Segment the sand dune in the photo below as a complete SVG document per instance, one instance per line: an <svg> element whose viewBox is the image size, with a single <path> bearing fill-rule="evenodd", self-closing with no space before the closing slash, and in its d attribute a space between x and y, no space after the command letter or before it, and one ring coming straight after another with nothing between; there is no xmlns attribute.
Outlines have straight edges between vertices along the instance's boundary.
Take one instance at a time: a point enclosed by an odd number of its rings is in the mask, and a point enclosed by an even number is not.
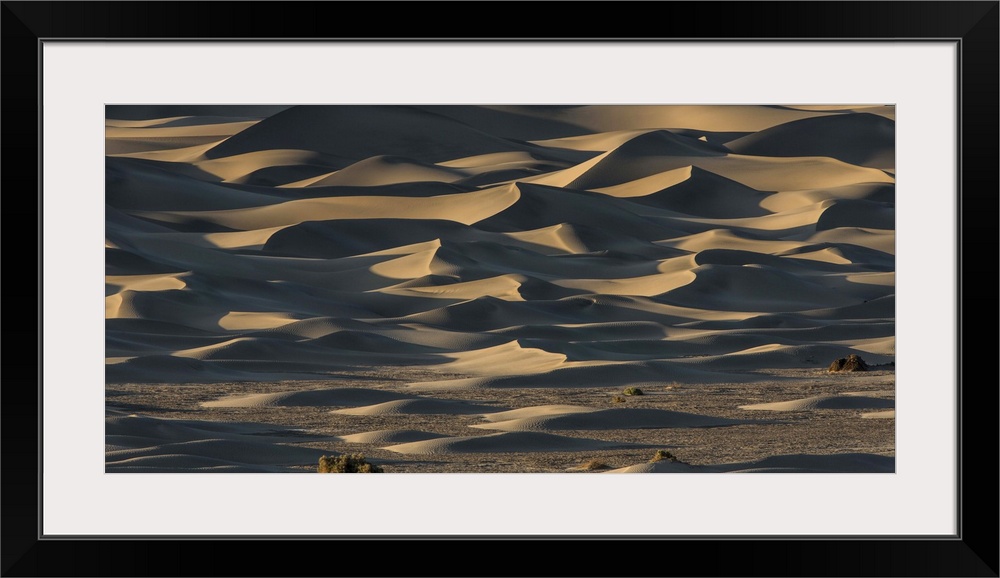
<svg viewBox="0 0 1000 578"><path fill-rule="evenodd" d="M817 231L850 227L889 230L893 228L895 220L893 203L879 203L863 200L852 200L848 199L835 202L825 209L816 222Z"/></svg>
<svg viewBox="0 0 1000 578"><path fill-rule="evenodd" d="M878 115L862 113L833 117L829 116L804 119L785 123L726 143L727 148L740 154L760 156L779 156L784 157L821 156L835 158L852 164L890 170L894 170L895 132L894 121Z"/></svg>
<svg viewBox="0 0 1000 578"><path fill-rule="evenodd" d="M219 183L197 179L194 172L186 174L174 168L177 163L155 163L151 161L133 159L107 158L106 163L106 202L117 209L132 211L169 211L173 210L204 211L247 208L279 203L283 199L273 196L234 190Z"/></svg>
<svg viewBox="0 0 1000 578"><path fill-rule="evenodd" d="M826 111L798 110L786 107L770 106L717 106L695 105L660 106L631 106L598 107L576 106L552 107L518 107L519 111L528 108L527 113L536 116L559 119L595 131L648 128L701 129L707 131L743 131L754 132L796 120L830 114Z"/></svg>
<svg viewBox="0 0 1000 578"><path fill-rule="evenodd" d="M446 117L412 107L396 106L368 106L348 107L296 106L269 117L208 151L208 158L220 158L248 152L277 148L315 151L353 161L383 154L402 156L425 162L437 162L477 154L525 150L530 148L514 141L493 136ZM331 132L339 136L335 140L328 137Z"/></svg>
<svg viewBox="0 0 1000 578"><path fill-rule="evenodd" d="M445 354L446 357L454 357L455 361L446 365L445 369L458 373L494 375L499 374L509 374L510 368L515 367L527 373L532 374L553 369L560 366L567 358L563 355L551 353L542 349L523 347L518 341L513 341L506 344L490 348L451 354Z"/></svg>
<svg viewBox="0 0 1000 578"><path fill-rule="evenodd" d="M892 183L894 179L883 170L851 164L828 156L808 155L793 157L744 155L736 153L721 145L713 145L697 139L668 131L653 131L637 134L617 147L573 167L529 180L541 184L592 190L602 190L693 166L761 191L797 190L838 187L868 183Z"/></svg>
<svg viewBox="0 0 1000 578"><path fill-rule="evenodd" d="M661 461L640 464L612 470L606 473L799 473L860 473L865 472L892 473L895 467L894 458L879 455L850 453L846 454L814 455L800 454L773 456L752 462L698 466L693 466L679 462Z"/></svg>
<svg viewBox="0 0 1000 578"><path fill-rule="evenodd" d="M430 440L445 437L446 435L414 430L379 430L375 431L365 432L343 436L340 439L346 442L351 443L373 445L398 444Z"/></svg>
<svg viewBox="0 0 1000 578"><path fill-rule="evenodd" d="M578 435L589 430L612 439L664 440L658 430L669 430L693 443L729 435L750 446L764 419L741 420L742 410L799 411L833 431L889 431L894 415L819 410L894 408L891 394L871 394L891 382L895 351L895 109L884 105L611 106L497 104L493 105L253 106L163 105L107 106L105 126L105 380L124 389L107 402L196 421L111 417L107 429L108 471L287 471L313 467L315 450L227 425L205 429L217 419L321 423L337 451L366 451L409 471L459 463L462 453L512 454L538 471L544 452L629 452L635 449ZM802 456L760 461L752 454L732 467L704 454L696 466L714 471L884 471L893 443L851 458L846 452L872 447L836 432L840 442L802 446ZM877 367L868 378L826 374L828 363L853 353ZM657 392L609 409L609 399L631 385ZM631 471L686 471L684 464L658 462L631 466ZM865 380L868 390L843 392L849 380ZM437 463L404 456L434 453L448 457ZM553 471L566 471L573 461L553 457Z"/></svg>
<svg viewBox="0 0 1000 578"><path fill-rule="evenodd" d="M722 157L728 154L727 149L665 130L641 133L611 151L579 177L565 185L577 189L598 189L612 186L690 165L705 157Z"/></svg>
<svg viewBox="0 0 1000 578"><path fill-rule="evenodd" d="M499 190L490 189L468 193L424 198L396 197L384 197L382 202L373 202L369 197L330 197L319 199L297 199L276 204L272 206L259 206L243 209L159 212L147 211L134 211L135 215L159 222L182 224L203 222L237 230L246 230L297 224L312 220L344 219L417 218L431 219L438 218L466 224L477 222L510 206L520 197L516 187L507 186Z"/></svg>
<svg viewBox="0 0 1000 578"><path fill-rule="evenodd" d="M706 170L737 181L752 188L763 191L798 190L816 188L827 189L861 184L878 183L891 184L895 179L881 170L857 166L827 157L805 157L789 158L748 156L732 154L722 158L705 158L698 161L696 165Z"/></svg>
<svg viewBox="0 0 1000 578"><path fill-rule="evenodd" d="M756 461L740 464L729 464L722 466L724 471L739 473L773 473L786 472L809 473L859 473L863 472L892 473L895 468L895 457L868 454L848 453L846 454L816 455L807 455L801 454L773 456Z"/></svg>
<svg viewBox="0 0 1000 578"><path fill-rule="evenodd" d="M257 123L259 119L243 117L209 116L182 116L154 119L126 120L107 119L105 127L105 154L109 156L126 156L156 160L174 160L187 161L195 159L206 151L232 136L243 131Z"/></svg>
<svg viewBox="0 0 1000 578"><path fill-rule="evenodd" d="M716 427L739 424L737 420L718 418L687 413L653 409L608 409L589 412L575 412L557 415L548 415L518 418L501 421L490 420L494 423L472 425L472 427L484 429L507 431L588 430L667 428Z"/></svg>
<svg viewBox="0 0 1000 578"><path fill-rule="evenodd" d="M241 132L254 125L258 121L230 121L218 119L222 122L203 122L184 124L178 123L183 119L178 118L174 119L161 119L167 121L148 126L137 126L133 121L132 126L122 127L106 125L105 135L106 139L113 140L119 138L165 138L203 136L231 136ZM190 116L187 120L191 120Z"/></svg>
<svg viewBox="0 0 1000 578"><path fill-rule="evenodd" d="M769 312L786 311L791 307L805 310L831 305L842 305L861 300L827 287L812 279L795 275L763 265L724 265L710 264L697 266L692 272L695 277L692 281L669 292L662 298L673 304L707 306L722 309Z"/></svg>
<svg viewBox="0 0 1000 578"><path fill-rule="evenodd" d="M825 200L861 199L879 202L893 202L895 194L895 184L877 182L875 183L863 183L836 187L781 191L772 194L760 202L761 206L767 210L777 212L786 211L801 207L814 205Z"/></svg>
<svg viewBox="0 0 1000 578"><path fill-rule="evenodd" d="M107 442L106 455L106 472L140 471L150 473L160 472L211 471L269 472L288 471L291 466L313 465L324 452L313 448L289 444L293 442L311 441L315 443L326 438L268 424L205 421L185 419L163 419L111 412L105 421Z"/></svg>
<svg viewBox="0 0 1000 578"><path fill-rule="evenodd" d="M409 389L418 391L488 389L513 389L543 386L549 388L604 388L613 387L617 389L627 386L655 386L673 382L700 383L719 383L728 381L732 378L722 373L685 366L682 362L659 361L581 362L566 364L560 368L542 373L422 381L408 384ZM749 373L740 376L740 380L751 381L760 379Z"/></svg>
<svg viewBox="0 0 1000 578"><path fill-rule="evenodd" d="M696 216L714 218L733 218L764 215L770 212L762 206L769 194L751 188L694 166L668 171L672 175L678 171L685 171L688 176L682 181L659 188L663 182L653 182L649 177L600 191L619 193L614 196L622 196L628 186L628 198L634 202ZM638 194L649 186L652 190Z"/></svg>
<svg viewBox="0 0 1000 578"><path fill-rule="evenodd" d="M249 407L285 407L308 406L360 406L411 398L412 396L386 391L358 388L338 388L283 392L264 394L236 395L218 400L201 403L202 407L228 408Z"/></svg>
<svg viewBox="0 0 1000 578"><path fill-rule="evenodd" d="M702 467L694 467L686 463L666 461L661 461L637 464L630 466L608 470L604 473L707 473L715 470Z"/></svg>
<svg viewBox="0 0 1000 578"><path fill-rule="evenodd" d="M417 105L413 108L452 119L487 133L510 139L523 140L532 140L540 138L549 138L553 135L575 135L591 133L590 130L561 119L555 107L546 114L539 115L538 107L530 106L478 106L474 107L458 105Z"/></svg>
<svg viewBox="0 0 1000 578"><path fill-rule="evenodd" d="M895 409L878 412L863 413L860 417L867 419L895 419Z"/></svg>
<svg viewBox="0 0 1000 578"><path fill-rule="evenodd" d="M637 136L649 132L653 129L642 129L638 130L622 130L592 133L588 131L581 135L532 141L534 144L541 146L592 152L608 152L615 149Z"/></svg>
<svg viewBox="0 0 1000 578"><path fill-rule="evenodd" d="M894 230L882 230L850 226L818 231L807 240L811 242L820 243L830 243L840 246L856 246L891 255L895 255L895 241Z"/></svg>
<svg viewBox="0 0 1000 578"><path fill-rule="evenodd" d="M290 149L274 149L252 152L216 159L202 159L203 154L191 164L201 171L212 175L225 182L248 184L264 184L261 178L268 174L274 186L300 181L306 178L318 178L322 175L333 171L342 164L337 158L310 151Z"/></svg>
<svg viewBox="0 0 1000 578"><path fill-rule="evenodd" d="M272 433L276 436L281 436L288 429L272 425L240 422L207 421L188 419L159 419L141 415L109 411L105 421L107 435L118 438L118 443L128 447L137 447L126 440L143 437L173 442L190 441L204 438L208 435L219 438L229 438L250 435L259 440L262 435Z"/></svg>
<svg viewBox="0 0 1000 578"><path fill-rule="evenodd" d="M255 442L214 439L202 439L190 441L164 444L159 446L106 452L106 458L112 465L116 462L142 457L170 455L200 457L242 464L274 464L279 465L314 464L324 452L320 450L275 444L267 444Z"/></svg>
<svg viewBox="0 0 1000 578"><path fill-rule="evenodd" d="M817 409L854 409L894 407L894 400L888 399L850 395L842 395L840 396L817 396L796 400L781 402L741 406L741 409L754 410L783 411L801 411Z"/></svg>
<svg viewBox="0 0 1000 578"><path fill-rule="evenodd" d="M331 413L362 416L387 415L403 415L442 414L457 415L476 414L493 409L489 406L462 401L426 398L419 398L392 401L354 408L335 410Z"/></svg>
<svg viewBox="0 0 1000 578"><path fill-rule="evenodd" d="M412 161L403 157L396 157L383 155L368 158L325 176L310 183L310 186L335 186L340 185L371 186L413 182L435 181L442 182L453 182L469 176L469 173L456 169L451 169L417 161Z"/></svg>
<svg viewBox="0 0 1000 578"><path fill-rule="evenodd" d="M891 353L887 355L859 345L852 347L829 345L805 345L774 343L767 343L719 355L708 355L677 360L703 369L720 370L737 370L753 363L775 368L789 368L800 367L803 363L819 364L820 360L841 358L853 354L860 354L873 363L888 363L892 358Z"/></svg>
<svg viewBox="0 0 1000 578"><path fill-rule="evenodd" d="M528 452L566 452L595 450L630 445L592 439L562 436L536 432L505 432L473 437L453 437L414 442L390 446L384 449L404 454L496 453L509 452L523 453Z"/></svg>
<svg viewBox="0 0 1000 578"><path fill-rule="evenodd" d="M507 421L558 415L563 415L575 413L585 413L597 411L597 409L585 406L567 405L546 405L540 406L525 407L513 410L488 413L482 415L483 419L490 422L503 422Z"/></svg>

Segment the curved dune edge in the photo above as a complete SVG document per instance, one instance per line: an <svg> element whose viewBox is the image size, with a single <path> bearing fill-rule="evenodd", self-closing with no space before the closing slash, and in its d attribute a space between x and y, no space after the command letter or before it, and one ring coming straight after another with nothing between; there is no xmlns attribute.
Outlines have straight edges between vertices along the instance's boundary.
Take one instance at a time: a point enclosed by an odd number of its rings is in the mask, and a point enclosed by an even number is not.
<svg viewBox="0 0 1000 578"><path fill-rule="evenodd" d="M220 439L200 439L191 441L164 444L147 448L139 448L106 452L106 461L112 464L127 459L151 456L175 455L201 457L241 464L312 465L325 451L279 444L268 444L257 442Z"/></svg>
<svg viewBox="0 0 1000 578"><path fill-rule="evenodd" d="M565 355L551 353L542 349L523 347L516 341L512 341L496 347L443 355L456 360L445 365L442 369L457 373L493 375L500 374L510 374L516 372L528 374L552 370L562 365L566 359Z"/></svg>
<svg viewBox="0 0 1000 578"><path fill-rule="evenodd" d="M780 402L739 406L740 409L751 410L784 411L805 411L819 409L855 409L878 408L894 408L895 400L857 395L825 395Z"/></svg>
<svg viewBox="0 0 1000 578"><path fill-rule="evenodd" d="M470 426L475 428L506 431L588 430L675 428L720 427L740 424L744 421L660 409L624 408L614 408L587 412L576 412L553 415L539 415L494 422L486 424L477 424Z"/></svg>
<svg viewBox="0 0 1000 578"><path fill-rule="evenodd" d="M105 472L145 472L149 473L198 471L211 472L278 472L313 466L323 454L337 453L301 445L330 439L281 426L255 423L156 418L132 414L119 414L112 412L105 420L106 437Z"/></svg>
<svg viewBox="0 0 1000 578"><path fill-rule="evenodd" d="M861 414L861 417L865 419L895 419L896 415L895 409L890 410L865 413Z"/></svg>
<svg viewBox="0 0 1000 578"><path fill-rule="evenodd" d="M648 387L655 388L671 382L698 383L723 383L732 381L734 375L726 372L707 370L689 366L682 358L668 362L652 361L594 361L567 363L555 370L536 374L520 374L424 381L408 383L407 389L424 392L488 389L511 389L537 387L556 388L615 388L619 390L629 386ZM748 382L763 380L762 376L748 372L740 374L740 380Z"/></svg>
<svg viewBox="0 0 1000 578"><path fill-rule="evenodd" d="M563 415L575 413L585 413L598 411L598 408L577 405L551 404L552 405L535 406L520 408L512 410L482 414L482 418L489 422L505 422L505 421L539 417Z"/></svg>
<svg viewBox="0 0 1000 578"><path fill-rule="evenodd" d="M200 403L203 408L277 407L326 406L363 406L393 400L409 399L413 397L405 394L379 390L359 388L336 388L259 394L234 395L217 400Z"/></svg>
<svg viewBox="0 0 1000 578"><path fill-rule="evenodd" d="M432 432L413 430L397 429L399 430L378 430L339 436L339 440L350 443L376 445L395 444L399 444L423 441L440 438L447 437L446 435Z"/></svg>
<svg viewBox="0 0 1000 578"><path fill-rule="evenodd" d="M626 446L630 444L615 443L592 439L562 436L537 432L504 432L500 433L473 437L451 437L389 446L382 449L404 454L443 454L466 453L515 453L538 452L565 452L588 451Z"/></svg>
<svg viewBox="0 0 1000 578"><path fill-rule="evenodd" d="M860 453L844 453L823 455L795 454L772 456L751 462L695 466L679 462L661 461L634 465L610 470L605 473L893 473L895 469L895 457Z"/></svg>
<svg viewBox="0 0 1000 578"><path fill-rule="evenodd" d="M159 440L163 442L186 442L205 438L226 439L250 439L260 441L286 440L293 436L301 440L305 432L298 429L274 424L235 421L159 418L123 412L108 411L105 420L105 429L107 437L115 439L117 444L123 447L141 447L148 440ZM320 440L322 436L306 436ZM134 440L140 443L129 443Z"/></svg>
<svg viewBox="0 0 1000 578"><path fill-rule="evenodd" d="M405 399L358 407L330 411L334 414L362 416L397 415L436 415L440 414L451 415L462 415L479 414L495 408L491 406L462 401L426 398L419 398L415 399Z"/></svg>

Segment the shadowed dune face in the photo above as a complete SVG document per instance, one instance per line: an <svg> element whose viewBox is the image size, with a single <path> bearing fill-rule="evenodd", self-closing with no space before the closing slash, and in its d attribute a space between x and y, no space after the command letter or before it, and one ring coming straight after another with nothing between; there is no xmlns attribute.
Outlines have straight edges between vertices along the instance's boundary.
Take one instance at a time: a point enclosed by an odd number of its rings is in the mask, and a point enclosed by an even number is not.
<svg viewBox="0 0 1000 578"><path fill-rule="evenodd" d="M839 396L819 396L791 401L741 406L742 409L753 410L784 411L803 411L817 409L850 409L873 408L893 408L895 400L863 396L841 395Z"/></svg>
<svg viewBox="0 0 1000 578"><path fill-rule="evenodd" d="M183 471L222 472L271 472L294 471L293 466L314 463L324 451L291 443L307 440L307 445L323 440L317 436L308 436L281 426L255 423L226 423L187 419L161 419L121 413L110 410L105 418L106 440L106 471L110 473L119 472L161 473Z"/></svg>
<svg viewBox="0 0 1000 578"><path fill-rule="evenodd" d="M744 473L892 473L896 465L893 457L867 454L845 453L832 455L812 455L804 454L778 455L746 463L731 463L706 466L695 466L667 461L639 464L609 471L608 473L649 473L653 472L674 473L713 473L717 472Z"/></svg>
<svg viewBox="0 0 1000 578"><path fill-rule="evenodd" d="M106 383L176 384L281 381L331 381L354 372L420 368L424 379L400 384L399 390L331 387L240 394L198 401L204 412L316 407L337 419L440 415L470 416L526 407L493 399L487 404L421 397L421 391L470 393L479 390L649 387L667 383L710 384L759 381L758 370L823 368L834 359L857 353L876 366L893 362L895 349L895 134L892 107L696 106L109 106L106 110ZM558 431L721 426L739 422L697 413L626 413L569 402L549 412L487 420L467 438L394 423L340 433L348 443L383 444L396 454L492 452L506 444L535 452L613 447ZM796 401L732 406L777 411L841 408L885 409L894 406L811 394ZM116 468L175 468L177 459L157 461L133 448L115 457ZM222 450L177 446L208 469L259 467L244 461L216 462Z"/></svg>

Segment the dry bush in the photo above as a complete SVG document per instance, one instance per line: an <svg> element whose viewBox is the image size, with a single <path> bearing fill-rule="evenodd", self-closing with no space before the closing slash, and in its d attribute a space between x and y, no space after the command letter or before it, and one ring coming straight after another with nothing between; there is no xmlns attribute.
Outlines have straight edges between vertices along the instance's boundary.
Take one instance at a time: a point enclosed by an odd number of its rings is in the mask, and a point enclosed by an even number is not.
<svg viewBox="0 0 1000 578"><path fill-rule="evenodd" d="M654 456L650 461L651 463L661 461L667 460L671 462L678 462L678 458L668 451L664 450L658 450Z"/></svg>
<svg viewBox="0 0 1000 578"><path fill-rule="evenodd" d="M322 456L319 460L318 473L383 473L383 469L376 465L367 462L363 454L344 454L337 456Z"/></svg>

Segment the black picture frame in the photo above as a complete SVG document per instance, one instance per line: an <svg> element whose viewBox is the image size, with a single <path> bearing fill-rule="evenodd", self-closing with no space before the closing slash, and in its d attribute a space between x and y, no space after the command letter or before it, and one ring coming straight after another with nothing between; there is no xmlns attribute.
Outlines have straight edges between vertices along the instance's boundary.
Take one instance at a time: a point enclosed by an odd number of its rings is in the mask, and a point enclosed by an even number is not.
<svg viewBox="0 0 1000 578"><path fill-rule="evenodd" d="M1000 38L1000 1L979 2L693 2L657 3L577 3L560 6L589 14L590 29L556 37L548 20L522 16L539 5L526 3L481 3L471 14L489 14L489 20L469 24L469 36L458 37L448 21L423 18L438 7L425 3L353 3L337 22L330 20L344 5L318 2L0 2L2 105L4 220L9 234L27 223L37 223L37 251L7 237L5 271L38 271L38 316L22 320L11 307L2 330L4 349L0 462L2 475L2 576L273 575L275 567L287 575L596 575L642 575L647 565L634 565L629 559L653 560L656 574L755 576L998 576L998 437L998 392L994 377L963 381L963 360L994 360L997 350L993 328L997 303L998 201ZM953 42L959 43L959 262L958 290L959 512L957 536L944 538L824 539L702 539L631 537L456 536L435 538L393 537L385 556L373 560L358 554L355 541L372 537L325 539L51 539L40 536L41 334L41 280L40 85L41 43L48 39L289 40L387 39L378 22L389 11L397 23L422 22L407 40L609 40L853 40ZM458 550L481 563L473 568L449 561ZM527 554L536 549L549 566L533 567ZM259 562L271 548L282 557L274 566ZM335 496L319 507L336 514ZM983 316L987 331L973 333Z"/></svg>

